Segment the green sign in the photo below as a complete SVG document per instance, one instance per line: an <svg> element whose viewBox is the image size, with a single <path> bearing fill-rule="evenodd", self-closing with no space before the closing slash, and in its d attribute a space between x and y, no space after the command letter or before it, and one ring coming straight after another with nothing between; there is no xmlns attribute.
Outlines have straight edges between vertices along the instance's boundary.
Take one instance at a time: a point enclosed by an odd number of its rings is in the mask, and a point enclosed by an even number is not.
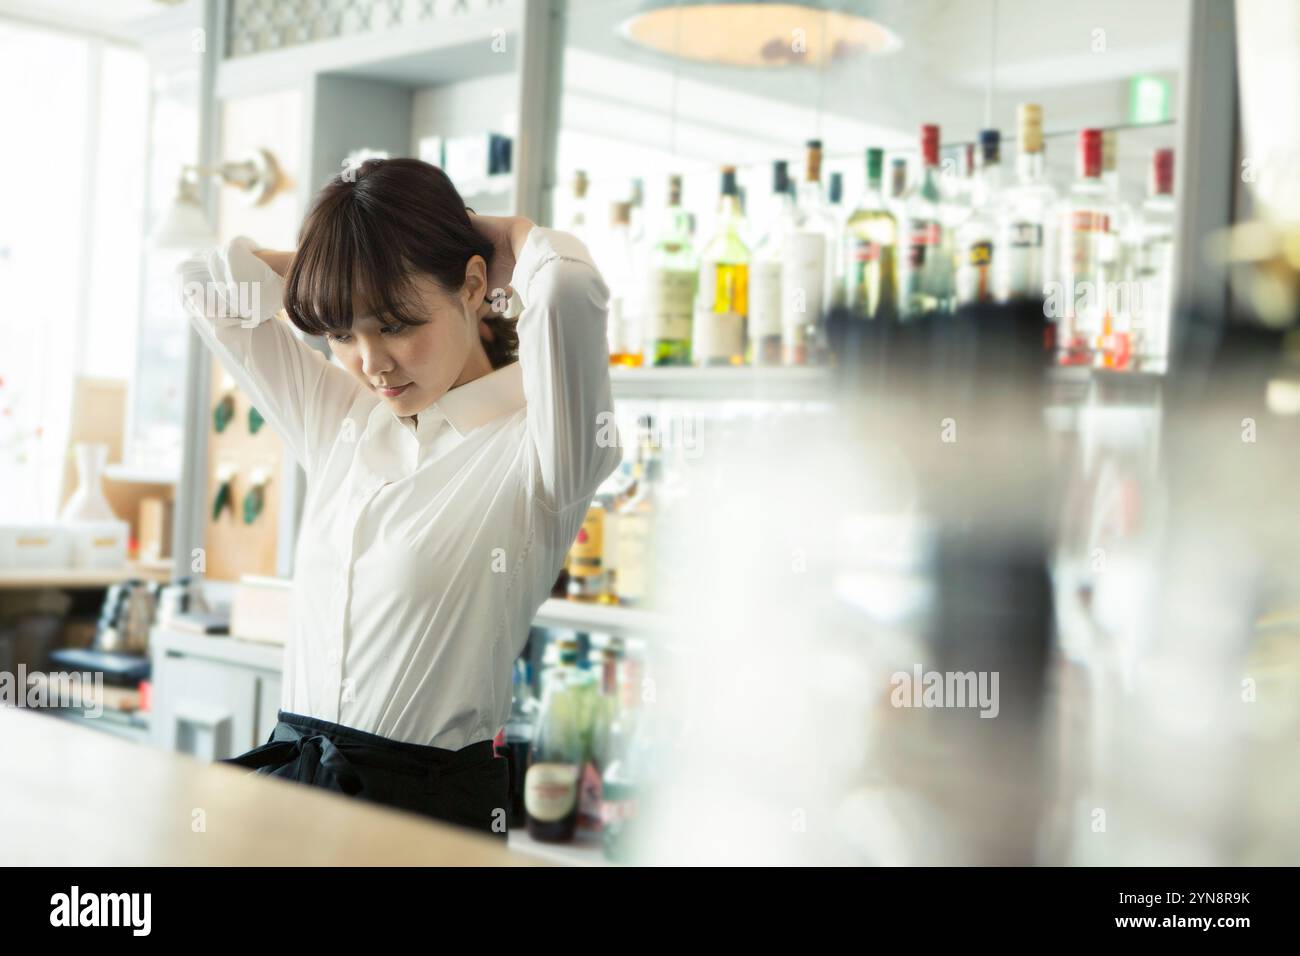
<svg viewBox="0 0 1300 956"><path fill-rule="evenodd" d="M1130 84L1130 123L1137 125L1165 122L1170 119L1171 87L1167 80L1152 75L1141 75L1132 78Z"/></svg>

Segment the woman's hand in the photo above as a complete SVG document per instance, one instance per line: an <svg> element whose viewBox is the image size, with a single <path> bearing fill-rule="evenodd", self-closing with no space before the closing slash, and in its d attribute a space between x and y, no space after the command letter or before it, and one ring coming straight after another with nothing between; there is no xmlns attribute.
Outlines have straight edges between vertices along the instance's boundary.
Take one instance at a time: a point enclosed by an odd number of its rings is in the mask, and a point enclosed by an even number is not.
<svg viewBox="0 0 1300 956"><path fill-rule="evenodd" d="M514 292L510 284L518 254L535 223L523 217L480 216L470 211L469 216L472 226L494 245L492 259L488 265L487 280L489 292L480 310L480 318L502 313L505 305L495 306L493 292L502 290L506 302Z"/></svg>

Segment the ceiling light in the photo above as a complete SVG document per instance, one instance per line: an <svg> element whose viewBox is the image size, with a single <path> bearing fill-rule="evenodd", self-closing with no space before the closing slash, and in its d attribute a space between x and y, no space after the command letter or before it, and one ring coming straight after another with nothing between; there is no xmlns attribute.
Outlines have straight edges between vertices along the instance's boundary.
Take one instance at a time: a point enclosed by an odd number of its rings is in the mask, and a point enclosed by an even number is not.
<svg viewBox="0 0 1300 956"><path fill-rule="evenodd" d="M764 2L760 0L737 0L730 2L683 0L678 3L655 3L622 23L619 30L626 39L650 50L688 60L742 67L768 67L798 65L821 66L860 55L892 53L902 47L902 39L883 25L865 16L818 9L804 4Z"/></svg>

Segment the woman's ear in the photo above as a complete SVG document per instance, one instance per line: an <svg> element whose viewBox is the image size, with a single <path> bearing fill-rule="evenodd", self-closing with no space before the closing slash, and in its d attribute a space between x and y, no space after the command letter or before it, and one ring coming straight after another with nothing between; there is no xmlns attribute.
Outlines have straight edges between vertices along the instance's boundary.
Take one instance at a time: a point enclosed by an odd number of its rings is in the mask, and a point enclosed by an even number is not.
<svg viewBox="0 0 1300 956"><path fill-rule="evenodd" d="M488 295L487 280L487 267L484 258L479 255L472 255L466 265L463 295L467 298L467 306L472 315L478 313Z"/></svg>

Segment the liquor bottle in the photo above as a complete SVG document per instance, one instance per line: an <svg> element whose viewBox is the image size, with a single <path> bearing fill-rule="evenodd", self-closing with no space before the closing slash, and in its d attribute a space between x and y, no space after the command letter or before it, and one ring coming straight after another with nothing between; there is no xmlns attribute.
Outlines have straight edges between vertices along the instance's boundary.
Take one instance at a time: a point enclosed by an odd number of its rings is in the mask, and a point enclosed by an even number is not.
<svg viewBox="0 0 1300 956"><path fill-rule="evenodd" d="M807 144L804 181L800 184L794 227L788 234L782 269L782 360L785 365L818 364L824 356L824 313L829 297L830 278L833 274L830 251L834 233L834 223L826 206L821 184L822 146L820 140L810 140Z"/></svg>
<svg viewBox="0 0 1300 956"><path fill-rule="evenodd" d="M530 670L527 660L522 656L514 662L512 706L504 731L506 755L509 762L510 796L510 806L508 810L508 826L513 827L525 825L524 791L523 780L527 768L538 715L539 704L530 686Z"/></svg>
<svg viewBox="0 0 1300 956"><path fill-rule="evenodd" d="M572 194L569 218L566 224L566 230L581 239L584 243L588 243L590 239L590 228L587 217L587 195L589 184L588 178L585 171L580 170L575 172L571 186Z"/></svg>
<svg viewBox="0 0 1300 956"><path fill-rule="evenodd" d="M690 218L681 205L682 179L678 174L669 178L668 203L662 231L650 253L645 300L647 338L645 352L647 360L655 366L684 366L690 364L692 312L697 290L698 268L692 243Z"/></svg>
<svg viewBox="0 0 1300 956"><path fill-rule="evenodd" d="M599 500L593 500L569 553L569 599L584 601L598 601L605 592L604 555L604 529L605 507Z"/></svg>
<svg viewBox="0 0 1300 956"><path fill-rule="evenodd" d="M639 282L630 230L631 216L631 202L617 201L611 204L609 229L603 243L600 257L601 271L610 291L607 331L611 366L639 367L643 360Z"/></svg>
<svg viewBox="0 0 1300 956"><path fill-rule="evenodd" d="M1130 206L1123 201L1117 166L1118 136L1116 130L1104 130L1102 134L1102 180L1112 212L1109 222L1110 227L1099 246L1104 277L1102 323L1095 346L1095 363L1103 367L1120 369L1127 368L1131 361L1131 326L1130 293L1134 286L1135 265L1134 258L1136 216Z"/></svg>
<svg viewBox="0 0 1300 956"><path fill-rule="evenodd" d="M858 206L847 221L843 251L845 304L853 318L860 321L894 321L897 316L897 223L893 213L888 209L881 193L883 165L883 149L871 148L866 151L866 191Z"/></svg>
<svg viewBox="0 0 1300 956"><path fill-rule="evenodd" d="M650 598L651 563L654 552L651 544L652 530L656 509L656 493L662 477L660 460L655 456L644 461L644 471L638 483L637 492L624 505L620 512L618 525L620 540L619 546L620 564L619 593L620 603L627 605L641 605Z"/></svg>
<svg viewBox="0 0 1300 956"><path fill-rule="evenodd" d="M741 217L735 167L723 167L717 232L703 250L692 337L692 360L697 366L738 366L744 363L748 297L750 252L740 236Z"/></svg>
<svg viewBox="0 0 1300 956"><path fill-rule="evenodd" d="M585 716L576 664L576 643L562 648L559 663L548 669L544 677L542 700L524 779L524 805L527 831L533 839L546 842L566 842L572 839L577 826L580 776L587 762L587 747L583 723Z"/></svg>
<svg viewBox="0 0 1300 956"><path fill-rule="evenodd" d="M788 236L795 224L795 201L786 161L780 160L773 163L773 210L766 235L755 248L750 270L748 334L751 365L780 365L782 338L782 272Z"/></svg>
<svg viewBox="0 0 1300 956"><path fill-rule="evenodd" d="M847 220L852 210L846 209L843 199L843 174L837 171L830 174L827 196L828 200L828 209L833 225L833 234L827 250L829 261L829 299L827 303L828 314L839 315L846 305L846 263L841 251L845 245Z"/></svg>
<svg viewBox="0 0 1300 956"><path fill-rule="evenodd" d="M1064 298L1052 307L1062 315L1058 321L1057 352L1058 362L1068 365L1092 364L1106 315L1106 256L1110 238L1113 210L1107 198L1107 189L1102 180L1102 138L1100 129L1083 129L1079 134L1078 157L1078 177L1060 208L1059 294Z"/></svg>
<svg viewBox="0 0 1300 956"><path fill-rule="evenodd" d="M1004 303L1019 300L1041 300L1051 279L1052 248L1055 236L1053 216L1058 200L1057 194L1045 179L1041 107L1036 104L1020 104L1017 111L1018 130L1017 182L1004 191L996 243L995 286L997 299ZM1049 321L1045 327L1045 342L1049 351L1055 348L1055 321Z"/></svg>
<svg viewBox="0 0 1300 956"><path fill-rule="evenodd" d="M907 162L905 158L897 157L890 163L890 184L889 199L890 203L897 203L901 205L906 195L908 181L907 172Z"/></svg>
<svg viewBox="0 0 1300 956"><path fill-rule="evenodd" d="M970 194L971 214L959 228L957 238L956 302L957 306L989 303L994 300L993 276L997 227L997 201L1000 197L1000 132L995 129L986 129L979 132L979 165Z"/></svg>
<svg viewBox="0 0 1300 956"><path fill-rule="evenodd" d="M949 155L941 160L940 192L942 197L940 210L943 223L954 241L958 230L973 212L973 195L976 178L975 144L965 143L947 151Z"/></svg>
<svg viewBox="0 0 1300 956"><path fill-rule="evenodd" d="M602 779L602 848L604 857L611 862L628 863L636 862L639 845L639 826L644 814L647 775L650 771L650 726L641 702L642 669L639 661L629 657L624 661L619 682L621 705L610 733L610 761Z"/></svg>
<svg viewBox="0 0 1300 956"><path fill-rule="evenodd" d="M1173 304L1174 239L1175 231L1174 176L1174 151L1170 149L1156 149L1152 157L1147 198L1141 207L1139 231L1140 241L1137 259L1137 273L1139 284L1139 308L1135 310L1134 349L1141 367L1160 370L1167 359Z"/></svg>
<svg viewBox="0 0 1300 956"><path fill-rule="evenodd" d="M590 830L599 830L601 826L601 803L602 777L612 758L610 751L611 728L616 719L619 702L615 677L623 654L621 638L612 637L602 644L592 643L586 656L579 655L577 689L581 704L581 723L584 728L586 756L580 778L579 788L578 827Z"/></svg>
<svg viewBox="0 0 1300 956"><path fill-rule="evenodd" d="M922 167L921 178L904 196L901 230L899 270L900 315L903 321L910 321L930 313L947 311L951 308L953 275L952 242L944 224L943 200L940 183L939 150L939 128L935 124L922 125L920 134Z"/></svg>

